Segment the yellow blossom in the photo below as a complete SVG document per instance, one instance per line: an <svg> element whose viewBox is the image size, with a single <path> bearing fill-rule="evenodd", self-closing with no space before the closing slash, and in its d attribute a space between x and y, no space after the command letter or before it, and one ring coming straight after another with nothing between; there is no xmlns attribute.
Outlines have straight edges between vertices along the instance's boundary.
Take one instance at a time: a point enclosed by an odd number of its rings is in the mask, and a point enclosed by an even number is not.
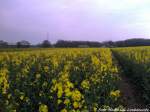
<svg viewBox="0 0 150 112"><path fill-rule="evenodd" d="M85 80L83 82L82 80L81 87L84 89L89 89L89 85L90 87L89 82L90 81Z"/></svg>
<svg viewBox="0 0 150 112"><path fill-rule="evenodd" d="M73 106L75 109L79 108L79 103L78 102L74 102L73 105Z"/></svg>
<svg viewBox="0 0 150 112"><path fill-rule="evenodd" d="M68 87L66 90L65 88L65 96L69 97L73 94L72 93Z"/></svg>
<svg viewBox="0 0 150 112"><path fill-rule="evenodd" d="M58 105L63 101L59 99L58 98L57 103Z"/></svg>
<svg viewBox="0 0 150 112"><path fill-rule="evenodd" d="M40 74L36 74L36 78L38 79L42 76Z"/></svg>
<svg viewBox="0 0 150 112"><path fill-rule="evenodd" d="M63 94L63 90L61 89L59 89L57 93L57 97L60 98L61 98Z"/></svg>
<svg viewBox="0 0 150 112"><path fill-rule="evenodd" d="M48 112L48 108L47 105L43 104L42 103L39 107L39 112Z"/></svg>
<svg viewBox="0 0 150 112"><path fill-rule="evenodd" d="M71 102L70 101L69 99L65 99L64 104L67 105Z"/></svg>
<svg viewBox="0 0 150 112"><path fill-rule="evenodd" d="M47 66L45 66L44 69L45 72L48 72L49 71L49 67Z"/></svg>
<svg viewBox="0 0 150 112"><path fill-rule="evenodd" d="M66 109L62 109L61 112L67 112L67 110Z"/></svg>
<svg viewBox="0 0 150 112"><path fill-rule="evenodd" d="M72 92L72 97L73 101L80 101L82 97L81 93L79 92L81 91L76 90Z"/></svg>
<svg viewBox="0 0 150 112"><path fill-rule="evenodd" d="M111 91L110 95L114 97L120 97L120 91L118 90L114 91Z"/></svg>
<svg viewBox="0 0 150 112"><path fill-rule="evenodd" d="M20 99L23 100L24 98L23 94L22 96L21 94Z"/></svg>

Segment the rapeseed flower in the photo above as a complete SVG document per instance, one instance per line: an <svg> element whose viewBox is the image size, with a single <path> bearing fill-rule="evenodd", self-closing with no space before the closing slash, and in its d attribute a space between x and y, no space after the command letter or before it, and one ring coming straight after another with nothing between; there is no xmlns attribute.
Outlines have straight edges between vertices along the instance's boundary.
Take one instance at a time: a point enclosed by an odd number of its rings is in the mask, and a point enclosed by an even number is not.
<svg viewBox="0 0 150 112"><path fill-rule="evenodd" d="M61 102L62 104L62 100L58 99L57 102L58 106Z"/></svg>
<svg viewBox="0 0 150 112"><path fill-rule="evenodd" d="M67 105L71 102L70 101L69 99L65 99L64 104Z"/></svg>
<svg viewBox="0 0 150 112"><path fill-rule="evenodd" d="M39 112L48 112L48 108L47 105L43 104L42 103L39 107Z"/></svg>
<svg viewBox="0 0 150 112"><path fill-rule="evenodd" d="M90 85L88 80L84 80L83 82L82 80L81 87L84 89L89 89Z"/></svg>
<svg viewBox="0 0 150 112"><path fill-rule="evenodd" d="M48 66L44 66L44 71L47 72L49 71L49 67Z"/></svg>
<svg viewBox="0 0 150 112"><path fill-rule="evenodd" d="M36 74L36 79L38 79L42 76L40 74Z"/></svg>
<svg viewBox="0 0 150 112"><path fill-rule="evenodd" d="M72 100L75 101L80 101L82 97L82 96L80 92L81 91L75 90L72 92Z"/></svg>
<svg viewBox="0 0 150 112"><path fill-rule="evenodd" d="M79 103L78 102L74 102L73 105L73 106L75 109L79 108Z"/></svg>
<svg viewBox="0 0 150 112"><path fill-rule="evenodd" d="M69 112L65 109L63 109L59 112Z"/></svg>
<svg viewBox="0 0 150 112"><path fill-rule="evenodd" d="M112 97L120 97L120 91L118 90L114 91L111 91L110 94Z"/></svg>

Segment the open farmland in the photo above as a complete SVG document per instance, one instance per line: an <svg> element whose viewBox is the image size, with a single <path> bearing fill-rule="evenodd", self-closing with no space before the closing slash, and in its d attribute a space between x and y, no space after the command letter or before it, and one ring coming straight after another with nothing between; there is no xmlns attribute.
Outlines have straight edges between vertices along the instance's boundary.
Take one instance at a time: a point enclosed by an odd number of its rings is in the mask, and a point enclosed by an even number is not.
<svg viewBox="0 0 150 112"><path fill-rule="evenodd" d="M150 104L150 47L132 47L128 48L121 48L113 49L114 54L122 67L123 70L125 74L136 87L135 89L138 91L136 94L139 98L140 97L145 104Z"/></svg>
<svg viewBox="0 0 150 112"><path fill-rule="evenodd" d="M117 66L113 62L112 55L110 49L50 49L37 51L31 50L27 51L1 52L0 59L0 86L1 100L0 98L1 105L1 109L9 111L38 111L42 112L51 111L60 111L64 112L69 111L80 111L87 110L95 111L99 108L115 108L122 107L120 103L120 99L121 95L117 84L119 79L118 75L118 70Z"/></svg>
<svg viewBox="0 0 150 112"><path fill-rule="evenodd" d="M150 70L150 61L149 63L150 56L150 47L138 47L136 48L117 48L113 49L105 48L74 48L58 49L54 48L50 49L28 49L20 50L16 49L14 50L10 49L5 50L1 50L0 55L0 110L10 112L14 111L21 112L49 112L63 112L98 111L98 109L110 109L108 108L117 109L124 109L129 106L126 103L128 99L124 99L124 94L127 93L121 90L120 83L123 80L121 75L123 70L123 75L129 79L130 79L133 85L136 85L135 90L136 92L139 91L137 95L141 96L142 101L145 105L150 103Z"/></svg>

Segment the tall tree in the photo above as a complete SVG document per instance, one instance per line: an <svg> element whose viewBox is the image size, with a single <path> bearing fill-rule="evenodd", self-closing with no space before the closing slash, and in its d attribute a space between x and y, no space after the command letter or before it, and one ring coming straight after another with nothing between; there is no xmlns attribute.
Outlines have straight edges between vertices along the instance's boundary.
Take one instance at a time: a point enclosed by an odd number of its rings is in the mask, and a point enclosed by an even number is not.
<svg viewBox="0 0 150 112"><path fill-rule="evenodd" d="M46 48L47 46L47 48L52 46L50 41L48 40L44 40L41 45L41 46Z"/></svg>
<svg viewBox="0 0 150 112"><path fill-rule="evenodd" d="M28 41L24 40L17 42L17 44L16 44L18 48L26 48L30 47L30 43Z"/></svg>
<svg viewBox="0 0 150 112"><path fill-rule="evenodd" d="M0 47L2 47L3 48L8 46L8 43L2 40L0 40Z"/></svg>

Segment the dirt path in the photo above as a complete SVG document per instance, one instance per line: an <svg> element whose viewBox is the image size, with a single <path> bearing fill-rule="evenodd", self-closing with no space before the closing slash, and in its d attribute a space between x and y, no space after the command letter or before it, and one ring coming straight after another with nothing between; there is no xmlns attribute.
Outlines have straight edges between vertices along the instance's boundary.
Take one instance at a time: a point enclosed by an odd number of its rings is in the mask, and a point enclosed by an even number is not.
<svg viewBox="0 0 150 112"><path fill-rule="evenodd" d="M141 109L146 108L146 107L139 96L141 95L139 93L136 89L136 85L133 84L129 78L125 75L121 66L115 56L113 54L113 59L119 68L120 73L119 76L121 79L119 82L119 88L122 94L124 106L127 108L131 109L135 108L138 109L136 108Z"/></svg>
<svg viewBox="0 0 150 112"><path fill-rule="evenodd" d="M142 101L138 96L139 96L138 91L135 90L135 87L130 81L127 77L122 74L120 75L121 79L119 83L119 87L122 93L123 99L123 101L126 107L129 108L145 108L145 106Z"/></svg>

